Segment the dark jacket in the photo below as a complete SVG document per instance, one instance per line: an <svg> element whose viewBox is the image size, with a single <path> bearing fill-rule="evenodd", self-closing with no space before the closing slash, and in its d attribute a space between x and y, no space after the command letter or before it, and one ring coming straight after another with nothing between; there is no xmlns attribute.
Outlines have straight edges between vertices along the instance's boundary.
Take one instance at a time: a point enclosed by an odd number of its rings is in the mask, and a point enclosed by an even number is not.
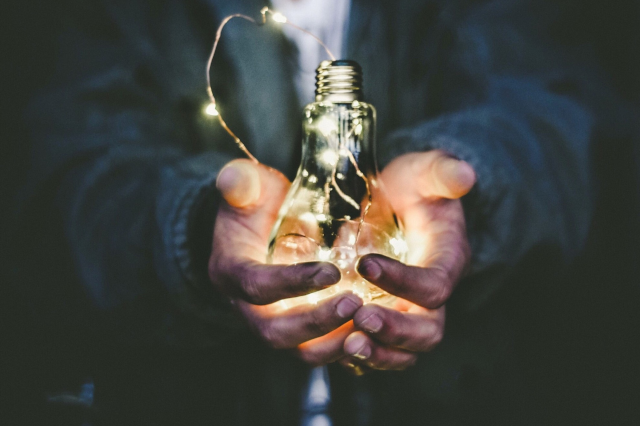
<svg viewBox="0 0 640 426"><path fill-rule="evenodd" d="M223 359L225 373L236 371L243 379L224 379L213 393L227 402L223 410L207 410L230 424L254 424L263 415L246 410L257 400L277 425L295 421L296 391L305 368L283 354L260 349L207 280L206 266L218 196L214 188L217 170L241 153L215 120L202 114L207 102L204 67L217 25L224 16L238 12L256 16L264 1L169 0L165 1L98 1L77 3L61 41L52 84L33 100L27 114L33 142L30 178L22 194L22 224L43 241L29 241L26 250L49 257L44 270L31 271L23 281L34 293L32 302L43 321L70 340L81 340L92 348L135 348L143 365L150 348L197 351L203 364L211 353L217 363L197 383L211 383ZM592 211L589 154L596 128L596 103L606 89L588 61L550 38L557 7L536 1L352 1L347 57L361 63L365 74L365 96L378 110L378 153L382 166L401 153L439 148L471 163L477 172L477 187L463 200L473 256L470 274L458 287L449 307L447 338L437 350L424 357L411 375L382 375L354 383L341 376L335 379L360 397L360 424L421 418L424 411L450 425L481 412L509 425L516 419L534 418L525 387L510 356L512 327L499 311L500 293L519 288L518 271L545 268L552 274L569 262L583 247ZM298 163L300 115L293 86L295 51L273 24L259 30L241 21L228 25L212 71L213 89L225 118L259 160L292 176ZM400 404L389 391L399 382L414 390ZM155 379L182 358L173 353L164 366L148 372ZM183 378L178 386L189 388L191 382ZM502 411L489 407L501 401ZM467 415L455 410L467 406Z"/></svg>

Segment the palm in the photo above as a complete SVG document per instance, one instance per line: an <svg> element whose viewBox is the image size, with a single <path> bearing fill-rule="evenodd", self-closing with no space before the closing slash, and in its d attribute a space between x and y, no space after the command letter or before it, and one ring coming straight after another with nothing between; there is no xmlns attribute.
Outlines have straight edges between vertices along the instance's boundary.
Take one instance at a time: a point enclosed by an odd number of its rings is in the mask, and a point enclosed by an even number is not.
<svg viewBox="0 0 640 426"><path fill-rule="evenodd" d="M218 178L217 184L226 202L221 203L216 219L211 257L209 263L209 275L214 286L223 294L229 297L251 329L269 345L276 348L295 348L300 344L332 332L351 320L352 316L363 302L354 295L348 294L337 295L314 306L302 306L286 311L279 310L274 302L320 290L337 282L341 276L338 270L332 263L312 262L290 265L265 265L268 237L290 183L279 173L264 166L254 164L246 160L235 160L222 170Z"/></svg>
<svg viewBox="0 0 640 426"><path fill-rule="evenodd" d="M444 328L445 310L444 305L468 263L470 256L463 211L459 197L467 193L476 180L473 171L467 164L450 158L440 151L404 155L393 161L382 173L381 179L391 203L403 226L409 250L407 265L379 255L371 255L363 257L359 270L367 279L398 297L392 309L369 304L355 313L354 322L359 330L348 336L343 345L348 356L340 362L358 370L361 366L379 369L402 369L416 361L415 352L429 351L441 340Z"/></svg>

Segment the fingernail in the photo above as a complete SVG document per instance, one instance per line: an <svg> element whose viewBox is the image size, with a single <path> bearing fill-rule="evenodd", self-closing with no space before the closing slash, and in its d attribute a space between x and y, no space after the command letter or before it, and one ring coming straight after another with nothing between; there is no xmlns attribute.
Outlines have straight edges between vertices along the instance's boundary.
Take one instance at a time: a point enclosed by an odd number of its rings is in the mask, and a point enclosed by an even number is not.
<svg viewBox="0 0 640 426"><path fill-rule="evenodd" d="M380 265L376 261L372 259L365 259L358 263L358 272L366 279L375 281L380 277L382 273L382 269Z"/></svg>
<svg viewBox="0 0 640 426"><path fill-rule="evenodd" d="M360 323L359 326L365 330L371 333L376 333L381 330L383 326L383 322L381 318L376 314L372 314Z"/></svg>
<svg viewBox="0 0 640 426"><path fill-rule="evenodd" d="M371 355L371 348L367 345L366 345L361 348L354 354L351 355L361 360L365 360L369 358Z"/></svg>
<svg viewBox="0 0 640 426"><path fill-rule="evenodd" d="M312 280L314 285L318 287L325 287L336 283L341 279L340 272L337 268L323 267L313 274Z"/></svg>
<svg viewBox="0 0 640 426"><path fill-rule="evenodd" d="M350 355L361 360L368 359L371 355L371 349L367 343L365 337L357 336L352 339L346 343L345 351Z"/></svg>
<svg viewBox="0 0 640 426"><path fill-rule="evenodd" d="M353 316L353 315L361 305L356 303L355 301L348 297L345 297L337 304L336 309L337 313L340 318L349 318Z"/></svg>

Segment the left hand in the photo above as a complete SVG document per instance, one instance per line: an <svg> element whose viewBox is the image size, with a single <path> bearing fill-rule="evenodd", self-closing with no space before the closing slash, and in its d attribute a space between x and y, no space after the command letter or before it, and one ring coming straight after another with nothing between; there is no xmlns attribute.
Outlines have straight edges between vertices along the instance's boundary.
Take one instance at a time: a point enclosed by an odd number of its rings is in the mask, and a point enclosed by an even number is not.
<svg viewBox="0 0 640 426"><path fill-rule="evenodd" d="M343 357L338 361L358 375L369 369L402 370L414 364L419 352L429 351L441 341L444 332L445 304L469 263L470 253L463 210L459 198L469 192L475 183L475 173L469 164L451 157L442 151L436 150L423 153L410 153L397 158L385 168L381 176L387 194L394 209L402 223L409 248L408 265L378 254L363 255L357 269L364 278L399 298L392 307L385 307L374 303L363 306L355 314L352 327L322 338L305 347L301 354L316 363L335 356L332 352L343 349Z"/></svg>

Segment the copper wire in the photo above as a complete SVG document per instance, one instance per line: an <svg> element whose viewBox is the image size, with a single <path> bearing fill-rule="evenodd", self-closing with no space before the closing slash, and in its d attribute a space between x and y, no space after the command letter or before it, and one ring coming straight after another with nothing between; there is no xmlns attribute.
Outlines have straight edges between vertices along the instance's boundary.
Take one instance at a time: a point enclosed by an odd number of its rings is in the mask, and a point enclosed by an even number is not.
<svg viewBox="0 0 640 426"><path fill-rule="evenodd" d="M216 108L216 100L212 90L211 79L210 74L214 56L221 38L223 29L229 21L235 18L240 18L259 26L265 25L267 21L267 14L276 15L268 7L264 7L260 12L262 18L260 23L253 18L243 14L233 14L224 18L217 30L215 40L206 65L206 70L207 92L209 98L212 105ZM238 146L249 159L256 163L260 163L251 153L240 139L228 126L224 120L220 111L216 109L218 120L227 133L232 137ZM284 24L288 24L294 28L307 34L316 40L325 50L330 58L335 61L335 57L325 43L312 33L292 23L286 18L282 17L285 19Z"/></svg>
<svg viewBox="0 0 640 426"><path fill-rule="evenodd" d="M359 254L357 244L359 240L361 234L362 228L365 222L365 219L371 207L372 203L372 195L370 189L369 179L365 176L359 168L355 159L352 153L347 150L349 159L352 164L356 169L356 173L364 182L366 187L367 195L367 203L362 213L356 234L355 242L354 243L356 254L357 255Z"/></svg>
<svg viewBox="0 0 640 426"><path fill-rule="evenodd" d="M233 14L224 18L217 30L215 40L206 65L207 94L212 105L216 108L216 100L212 90L211 79L210 73L215 54L222 35L222 31L228 22L235 18L240 18L259 26L265 25L267 21L267 13L275 17L275 13L265 6L260 12L261 16L261 22L258 22L253 18L243 14ZM372 196L368 179L361 171L352 153L346 149L349 160L354 167L357 175L364 181L367 193L367 203L362 212L358 227L354 244L357 256L358 252L357 244L368 212L372 203ZM245 155L255 163L260 163L251 153L240 139L228 126L224 120L220 111L216 109L218 120L227 133L231 136ZM284 22L276 21L290 26L310 36L322 46L332 61L336 60L335 56L324 42L311 32L291 22L283 16ZM333 170L331 183L341 197L350 204L360 209L360 206L350 197L345 194L339 187L335 179L336 169L337 164ZM310 240L320 247L319 243L309 237L299 234L291 233L281 237L295 236L306 238ZM347 136L347 138L352 135L353 131L352 129Z"/></svg>

